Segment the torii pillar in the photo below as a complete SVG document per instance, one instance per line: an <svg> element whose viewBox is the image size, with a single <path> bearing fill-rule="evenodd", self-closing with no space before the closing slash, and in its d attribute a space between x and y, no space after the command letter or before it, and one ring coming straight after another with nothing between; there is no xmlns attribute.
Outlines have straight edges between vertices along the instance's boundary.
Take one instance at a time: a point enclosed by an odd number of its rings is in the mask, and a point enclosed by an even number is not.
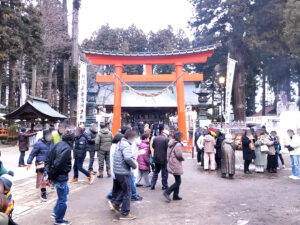
<svg viewBox="0 0 300 225"><path fill-rule="evenodd" d="M112 73L108 76L97 76L95 81L103 83L114 83L114 95L113 118L113 136L117 133L121 126L121 110L122 88L122 84L120 80L127 83L134 82L172 82L176 81L177 97L178 124L178 128L183 134L183 139L187 140L186 120L185 111L184 84L185 81L194 82L203 80L203 74L188 74L187 72L183 72L183 68L184 64L193 63L205 63L209 57L213 54L215 49L219 45L213 45L196 49L192 49L179 51L150 53L137 53L131 54L108 52L102 52L86 51L85 54L88 59L90 59L92 64L97 65L115 65L115 72L120 78L116 77L114 73ZM156 64L173 64L176 70L175 73L169 74L162 74L156 75L152 74L152 65ZM128 75L122 72L124 65L146 65L146 75Z"/></svg>
<svg viewBox="0 0 300 225"><path fill-rule="evenodd" d="M183 63L176 63L175 66L176 70L176 74L177 82L176 80L177 98L177 103L178 121L178 129L181 131L186 131L182 134L184 135L184 140L188 139L187 138L186 125L185 103L184 92L184 77L182 76L179 78L178 78L181 74L183 70Z"/></svg>
<svg viewBox="0 0 300 225"><path fill-rule="evenodd" d="M115 135L117 133L121 126L121 107L122 89L122 85L120 80L119 79L115 79L114 82L114 97L113 116L113 128L112 133ZM123 64L115 64L115 70L116 74L120 77L122 77Z"/></svg>

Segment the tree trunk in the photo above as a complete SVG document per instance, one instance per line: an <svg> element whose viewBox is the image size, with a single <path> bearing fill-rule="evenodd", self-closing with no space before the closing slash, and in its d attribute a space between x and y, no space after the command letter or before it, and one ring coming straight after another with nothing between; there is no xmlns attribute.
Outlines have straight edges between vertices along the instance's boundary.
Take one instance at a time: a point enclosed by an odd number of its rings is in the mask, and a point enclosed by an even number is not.
<svg viewBox="0 0 300 225"><path fill-rule="evenodd" d="M236 52L237 63L236 66L235 74L233 88L234 92L233 96L234 102L234 117L235 121L245 121L245 83L246 73L245 62L243 52L242 52L238 49Z"/></svg>
<svg viewBox="0 0 300 225"><path fill-rule="evenodd" d="M57 80L57 72L54 72L53 81L53 99L54 97L53 102L53 106L55 110L58 110L58 103L57 105L58 101L58 95Z"/></svg>
<svg viewBox="0 0 300 225"><path fill-rule="evenodd" d="M64 24L65 28L66 26L66 31L68 31L68 15L67 4L67 0L63 0L63 4L64 18L63 20Z"/></svg>
<svg viewBox="0 0 300 225"><path fill-rule="evenodd" d="M52 92L53 76L53 67L54 61L52 53L50 56L49 62L48 79L47 97L49 104L52 105Z"/></svg>
<svg viewBox="0 0 300 225"><path fill-rule="evenodd" d="M78 25L79 19L79 8L74 7L76 0L73 0L73 8L72 27L72 68L76 68L78 72L79 53L78 35L79 31ZM77 103L77 93L72 93L74 94L70 95L70 117L74 120L76 119Z"/></svg>
<svg viewBox="0 0 300 225"><path fill-rule="evenodd" d="M263 91L262 94L262 116L265 116L266 114L266 76L264 72L263 71L262 83L262 87Z"/></svg>
<svg viewBox="0 0 300 225"><path fill-rule="evenodd" d="M63 87L62 99L63 105L62 111L64 115L67 115L68 113L68 104L69 88L68 90L69 82L69 72L70 74L69 68L70 64L69 66L70 61L68 59L64 59L63 64L63 80L64 78Z"/></svg>
<svg viewBox="0 0 300 225"><path fill-rule="evenodd" d="M15 99L15 82L16 64L16 60L14 59L10 59L9 62L9 89L8 106L9 110L10 110L14 109L16 104Z"/></svg>
<svg viewBox="0 0 300 225"><path fill-rule="evenodd" d="M0 104L2 103L1 99L2 101L2 75L4 71L3 68L4 63L0 61Z"/></svg>
<svg viewBox="0 0 300 225"><path fill-rule="evenodd" d="M79 10L73 7L73 11L72 28L72 66L74 67L78 67L79 55L79 49L78 38L79 30L78 26L79 16Z"/></svg>
<svg viewBox="0 0 300 225"><path fill-rule="evenodd" d="M37 97L41 97L42 83L42 76L43 75L39 74L37 76L37 82L36 95Z"/></svg>
<svg viewBox="0 0 300 225"><path fill-rule="evenodd" d="M37 75L37 65L33 64L35 65L32 65L32 77L31 90L31 94L32 96L36 96L36 89L37 77L36 73Z"/></svg>

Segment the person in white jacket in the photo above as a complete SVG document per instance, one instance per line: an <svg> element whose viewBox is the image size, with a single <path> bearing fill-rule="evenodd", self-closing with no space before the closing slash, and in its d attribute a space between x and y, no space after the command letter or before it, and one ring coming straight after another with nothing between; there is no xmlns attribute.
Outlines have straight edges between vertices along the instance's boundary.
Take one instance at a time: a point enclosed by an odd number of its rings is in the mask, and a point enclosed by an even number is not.
<svg viewBox="0 0 300 225"><path fill-rule="evenodd" d="M289 136L289 142L285 147L289 150L291 163L292 171L292 175L289 177L292 179L300 179L300 170L299 166L300 156L300 129L297 130L297 134L295 135L294 131L290 129L287 132Z"/></svg>

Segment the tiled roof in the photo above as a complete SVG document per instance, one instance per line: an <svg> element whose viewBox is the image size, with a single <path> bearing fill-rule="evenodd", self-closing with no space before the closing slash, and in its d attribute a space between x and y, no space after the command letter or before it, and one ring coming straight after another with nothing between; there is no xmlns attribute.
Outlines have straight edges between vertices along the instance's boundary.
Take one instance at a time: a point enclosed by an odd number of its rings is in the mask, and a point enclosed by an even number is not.
<svg viewBox="0 0 300 225"><path fill-rule="evenodd" d="M90 54L104 55L111 56L161 56L178 55L191 54L195 53L199 53L208 51L213 50L222 45L220 44L222 43L217 43L217 44L205 46L197 48L181 50L166 51L154 52L142 52L128 53L112 51L107 51L87 50L83 50L83 53Z"/></svg>
<svg viewBox="0 0 300 225"><path fill-rule="evenodd" d="M55 110L49 105L47 100L45 99L40 98L31 96L28 96L27 101L19 108L9 114L6 115L6 118L11 119L38 119L36 118L45 119L49 119L62 120L68 118Z"/></svg>

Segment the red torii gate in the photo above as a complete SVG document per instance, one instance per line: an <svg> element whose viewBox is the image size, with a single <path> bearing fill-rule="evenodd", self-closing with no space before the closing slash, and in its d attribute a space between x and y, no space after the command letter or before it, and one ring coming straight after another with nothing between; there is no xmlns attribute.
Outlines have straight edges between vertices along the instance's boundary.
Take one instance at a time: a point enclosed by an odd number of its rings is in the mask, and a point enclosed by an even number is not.
<svg viewBox="0 0 300 225"><path fill-rule="evenodd" d="M217 45L208 46L194 49L176 51L149 53L148 52L142 53L127 54L125 53L88 51L83 52L93 65L115 65L115 73L120 77L122 81L127 83L134 82L171 82L176 81L177 96L178 124L179 130L183 132L184 140L188 140L187 139L184 91L184 81L203 81L203 74L188 74L187 72L183 72L183 68L184 64L193 63L205 63L208 57L212 56ZM114 95L113 118L113 129L112 131L114 135L117 133L121 125L121 107L122 85L120 79L115 76L113 72L108 76L97 76L95 81L102 83L114 83ZM164 74L154 75L152 72L152 64L174 64L177 72L170 74ZM128 75L123 72L123 65L140 65L146 65L146 75Z"/></svg>

